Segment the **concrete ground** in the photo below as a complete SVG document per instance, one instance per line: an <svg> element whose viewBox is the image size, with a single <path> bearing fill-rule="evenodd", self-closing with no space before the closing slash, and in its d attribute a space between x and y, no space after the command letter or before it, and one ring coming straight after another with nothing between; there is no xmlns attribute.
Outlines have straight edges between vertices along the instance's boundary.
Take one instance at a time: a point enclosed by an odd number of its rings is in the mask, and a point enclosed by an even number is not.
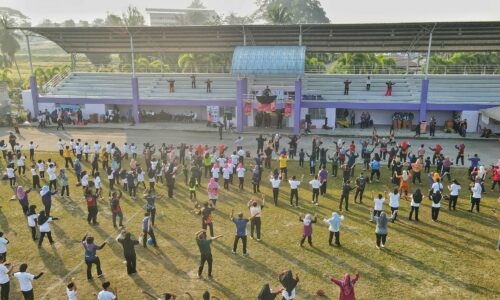
<svg viewBox="0 0 500 300"><path fill-rule="evenodd" d="M32 141L39 146L38 150L49 151L56 151L57 140L61 138L66 141L79 138L92 145L96 139L103 143L111 141L121 145L125 142L134 143L141 145L146 142L157 144L166 143L167 145L180 143L217 145L223 143L231 148L239 134L224 132L223 141L219 140L217 129L206 127L203 123L189 124L167 123L146 123L133 126L123 124L94 124L86 126L69 126L63 131L57 131L53 126L42 130L29 126L21 127L20 143L27 149L28 142ZM483 163L490 164L500 159L500 144L497 139L484 139L475 134L470 134L464 139L455 134L437 133L435 138L431 138L425 135L417 140L413 138L414 132L400 130L396 132L396 140L407 139L413 145L415 150L421 144L432 146L439 142L444 148L444 154L453 157L457 156L454 145L464 142L466 146L466 155L478 153ZM352 139L359 139L371 136L372 129L337 129L333 131L319 130L313 131L312 135L303 136L298 147L310 152L312 137L319 134L328 147L333 147L332 140L341 137L349 143ZM243 145L245 149L249 149L253 154L256 148L256 138L259 133L268 134L277 133L275 129L248 128L241 135L244 139ZM0 128L0 138L7 140L10 128ZM380 136L385 136L389 133L384 127L378 130ZM292 134L289 129L278 131L283 134ZM281 143L287 146L287 139L283 138Z"/></svg>

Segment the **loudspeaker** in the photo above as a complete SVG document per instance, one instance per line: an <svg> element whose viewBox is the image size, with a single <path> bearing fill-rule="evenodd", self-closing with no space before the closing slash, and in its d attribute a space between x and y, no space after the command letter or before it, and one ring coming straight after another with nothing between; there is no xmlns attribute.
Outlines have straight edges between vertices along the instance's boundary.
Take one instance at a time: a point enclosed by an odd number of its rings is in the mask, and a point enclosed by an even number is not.
<svg viewBox="0 0 500 300"><path fill-rule="evenodd" d="M306 114L305 117L305 122L310 123L311 121L311 115L310 114Z"/></svg>

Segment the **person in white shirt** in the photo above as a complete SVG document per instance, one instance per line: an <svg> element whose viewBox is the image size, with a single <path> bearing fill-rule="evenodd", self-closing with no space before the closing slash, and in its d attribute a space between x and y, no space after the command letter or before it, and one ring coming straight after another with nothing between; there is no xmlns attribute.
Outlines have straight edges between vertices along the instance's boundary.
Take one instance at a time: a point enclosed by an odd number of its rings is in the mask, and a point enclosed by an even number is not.
<svg viewBox="0 0 500 300"><path fill-rule="evenodd" d="M14 277L18 278L20 288L25 300L34 300L35 298L33 289L32 285L32 281L38 279L45 273L41 272L37 275L36 276L27 272L28 264L24 263L20 265L20 267L19 272L14 273Z"/></svg>
<svg viewBox="0 0 500 300"><path fill-rule="evenodd" d="M102 181L100 177L99 172L96 172L94 175L94 179L95 193L96 197L98 197L102 195Z"/></svg>
<svg viewBox="0 0 500 300"><path fill-rule="evenodd" d="M380 216L381 213L383 208L383 204L385 201L386 196L387 198L387 191L384 191L384 198L382 194L378 194L378 196L376 199L374 196L372 191L372 193L371 197L373 198L374 202L374 207L373 216Z"/></svg>
<svg viewBox="0 0 500 300"><path fill-rule="evenodd" d="M224 189L228 190L229 189L229 185L231 174L233 173L233 169L232 164L228 163L224 166L224 167L222 171L223 175L224 182L223 185Z"/></svg>
<svg viewBox="0 0 500 300"><path fill-rule="evenodd" d="M281 176L276 173L277 174L271 175L270 180L273 190L273 200L276 207L278 203L279 192L279 188L281 183Z"/></svg>
<svg viewBox="0 0 500 300"><path fill-rule="evenodd" d="M86 190L87 190L89 182L88 181L89 174L88 176L87 171L83 171L81 174L81 183L83 190L84 194Z"/></svg>
<svg viewBox="0 0 500 300"><path fill-rule="evenodd" d="M49 190L52 191L52 188L53 186L56 191L57 189L57 178L56 171L57 169L55 165L51 163L50 163L47 170L47 173L49 177Z"/></svg>
<svg viewBox="0 0 500 300"><path fill-rule="evenodd" d="M101 146L98 141L95 141L94 146L93 144L95 154L98 155L99 155L101 148Z"/></svg>
<svg viewBox="0 0 500 300"><path fill-rule="evenodd" d="M257 242L258 241L260 241L261 235L261 221L262 211L264 207L265 203L265 199L263 194L262 197L262 202L259 206L256 199L254 198L253 198L249 201L248 206L250 210L250 215L251 231L250 238L254 240L254 231L256 231Z"/></svg>
<svg viewBox="0 0 500 300"><path fill-rule="evenodd" d="M399 208L399 204L400 194L398 189L394 189L394 191L389 193L389 200L390 198L389 205L391 210L391 214L394 215L394 216L392 220L393 224L397 217L397 212Z"/></svg>
<svg viewBox="0 0 500 300"><path fill-rule="evenodd" d="M242 190L243 190L244 180L246 170L243 164L244 163L239 163L236 169L237 174L239 181L239 189Z"/></svg>
<svg viewBox="0 0 500 300"><path fill-rule="evenodd" d="M137 146L133 143L131 143L130 148L130 152L132 156L133 159L137 159Z"/></svg>
<svg viewBox="0 0 500 300"><path fill-rule="evenodd" d="M66 293L68 297L68 300L77 300L77 288L75 283L74 282L70 282L67 286L66 289Z"/></svg>
<svg viewBox="0 0 500 300"><path fill-rule="evenodd" d="M469 212L473 212L475 206L478 213L480 212L480 204L481 196L482 192L481 179L478 179L470 183L470 189L472 193L471 202L471 207L469 211Z"/></svg>
<svg viewBox="0 0 500 300"><path fill-rule="evenodd" d="M13 265L6 263L5 262L5 258L0 256L0 288L1 290L0 295L0 299L5 300L3 299L7 300L9 299L10 289L10 280L9 276L12 271L13 267Z"/></svg>
<svg viewBox="0 0 500 300"><path fill-rule="evenodd" d="M61 157L63 156L63 152L65 145L65 143L61 140L63 139L59 139L57 145L57 147L59 151L59 153Z"/></svg>
<svg viewBox="0 0 500 300"><path fill-rule="evenodd" d="M325 223L329 224L329 246L333 246L332 242L334 235L335 237L335 245L337 246L341 246L340 241L340 231L341 223L344 219L344 215L339 216L337 212L333 212L331 218L329 219L322 219Z"/></svg>
<svg viewBox="0 0 500 300"><path fill-rule="evenodd" d="M25 173L26 169L25 162L26 159L25 156L20 153L17 156L17 166L18 174L23 176L24 177L25 177Z"/></svg>
<svg viewBox="0 0 500 300"><path fill-rule="evenodd" d="M366 91L369 91L371 87L371 80L370 76L368 76L366 82Z"/></svg>
<svg viewBox="0 0 500 300"><path fill-rule="evenodd" d="M431 195L432 207L431 216L433 221L437 223L438 219L440 208L441 207L440 202L442 198L442 195L440 191L437 191Z"/></svg>
<svg viewBox="0 0 500 300"><path fill-rule="evenodd" d="M289 181L290 189L290 206L293 206L293 198L295 198L295 205L296 207L300 206L298 204L299 195L298 197L298 187L303 179L303 175L302 174L301 181L297 180L296 176L292 176L292 178L291 180L287 180Z"/></svg>
<svg viewBox="0 0 500 300"><path fill-rule="evenodd" d="M309 182L312 188L312 202L313 204L318 203L319 191L321 184L321 183L318 179L318 175L315 175L314 179Z"/></svg>
<svg viewBox="0 0 500 300"><path fill-rule="evenodd" d="M9 242L9 240L4 237L4 233L2 232L0 232L0 257L2 257L6 259L7 255L7 245Z"/></svg>
<svg viewBox="0 0 500 300"><path fill-rule="evenodd" d="M456 206L458 198L461 188L461 186L456 179L454 179L452 184L448 186L448 190L450 191L449 209L450 211L453 207L453 210L456 210Z"/></svg>
<svg viewBox="0 0 500 300"><path fill-rule="evenodd" d="M237 151L238 150L242 149L242 143L244 139L240 136L237 136L239 137L235 140L234 144L235 143L237 147Z"/></svg>
<svg viewBox="0 0 500 300"><path fill-rule="evenodd" d="M111 282L107 281L102 284L103 290L98 293L97 300L113 300L117 299L118 291L116 287L115 289L115 295L114 293L110 291L110 283Z"/></svg>
<svg viewBox="0 0 500 300"><path fill-rule="evenodd" d="M13 187L16 185L16 177L15 172L16 170L13 163L10 163L7 167L6 171L7 175L7 177L9 180L10 186Z"/></svg>
<svg viewBox="0 0 500 300"><path fill-rule="evenodd" d="M439 179L437 179L436 182L433 183L431 187L431 194L438 192L438 191L442 193L443 189L443 186Z"/></svg>
<svg viewBox="0 0 500 300"><path fill-rule="evenodd" d="M420 189L417 189L414 194L410 196L411 198L411 210L409 216L409 220L412 220L413 213L415 213L415 219L418 223L419 219L418 219L420 203L423 201L424 197L424 195L422 194Z"/></svg>
<svg viewBox="0 0 500 300"><path fill-rule="evenodd" d="M37 164L38 171L40 175L40 179L45 179L45 162L41 160L39 160L38 159Z"/></svg>
<svg viewBox="0 0 500 300"><path fill-rule="evenodd" d="M80 160L82 159L82 146L78 141L75 146L75 154L77 159Z"/></svg>
<svg viewBox="0 0 500 300"><path fill-rule="evenodd" d="M219 176L220 168L218 163L214 163L212 168L211 170L212 174L212 178L214 178L217 183L218 181Z"/></svg>
<svg viewBox="0 0 500 300"><path fill-rule="evenodd" d="M26 215L27 215L27 223L31 230L33 242L37 240L36 235L36 228L38 216L36 212L36 205L30 205L29 209Z"/></svg>
<svg viewBox="0 0 500 300"><path fill-rule="evenodd" d="M90 150L90 148L87 142L85 142L83 146L83 153L85 156L85 161L89 162L88 161L88 158Z"/></svg>
<svg viewBox="0 0 500 300"><path fill-rule="evenodd" d="M39 148L38 147L38 145L36 145L32 142L34 141L30 141L29 148L29 158L33 163L35 160L35 149Z"/></svg>
<svg viewBox="0 0 500 300"><path fill-rule="evenodd" d="M123 146L124 159L128 160L129 158L130 147L126 141Z"/></svg>
<svg viewBox="0 0 500 300"><path fill-rule="evenodd" d="M41 247L43 241L46 234L50 244L53 245L54 243L52 236L50 227L50 223L55 220L58 220L58 218L52 217L47 217L45 211L41 211L38 217L38 221L40 234L40 238L38 243L38 247Z"/></svg>

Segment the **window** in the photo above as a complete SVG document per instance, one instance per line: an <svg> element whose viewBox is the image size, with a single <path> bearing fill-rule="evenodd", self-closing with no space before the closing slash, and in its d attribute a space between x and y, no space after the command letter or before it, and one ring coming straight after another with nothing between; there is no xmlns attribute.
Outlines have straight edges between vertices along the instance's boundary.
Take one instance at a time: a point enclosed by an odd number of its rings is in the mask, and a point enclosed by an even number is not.
<svg viewBox="0 0 500 300"><path fill-rule="evenodd" d="M326 117L326 109L324 108L309 108L308 110L308 114L310 114L312 120L313 119L325 119Z"/></svg>

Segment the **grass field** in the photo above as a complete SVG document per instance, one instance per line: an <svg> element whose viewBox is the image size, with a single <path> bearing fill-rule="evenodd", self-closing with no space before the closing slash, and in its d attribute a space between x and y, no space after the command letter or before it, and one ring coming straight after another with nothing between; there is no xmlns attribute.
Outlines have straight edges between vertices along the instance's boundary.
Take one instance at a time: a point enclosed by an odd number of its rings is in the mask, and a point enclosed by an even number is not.
<svg viewBox="0 0 500 300"><path fill-rule="evenodd" d="M46 274L34 284L36 299L65 299L65 284L73 276L78 287L79 299L94 299L103 280L110 280L113 287L118 287L120 299L144 299L140 289L146 289L157 293L170 291L180 295L189 290L198 300L205 289L224 299L255 299L262 285L269 282L272 287L278 286L277 272L288 269L301 273L296 299L316 299L315 292L322 288L331 300L338 298L338 288L321 277L324 272L340 277L346 272L360 272L361 277L356 286L356 295L361 299L500 299L499 263L500 255L495 249L500 231L500 225L493 216L492 208L500 209L499 192L490 192L482 199L482 214L466 212L469 206L468 193L464 189L458 203L457 211L447 212L447 202L443 201L439 223L431 222L430 202L426 199L420 213L421 223L408 222L409 202L402 201L399 213L400 221L390 225L386 250L376 250L375 245L374 223L369 222L369 210L374 206L368 196L372 190L376 193L394 188L388 181L389 172L384 167L381 182L368 185L363 204L354 204L351 195L350 211L345 213L341 234L342 248L329 247L327 242L328 228L321 220L338 207L340 179L330 179L327 198L320 198L320 207L313 207L310 202L311 188L304 182L299 190L300 208L293 208L288 205L289 184L282 183L279 207L272 205L270 182L264 178L261 189L266 196L267 206L263 212L263 238L260 243L249 239L249 257L242 257L240 243L238 255L230 254L235 230L229 219L230 210L243 211L248 218L247 201L252 197L249 171L243 192L237 191L237 184L228 191L223 190L214 215L215 233L225 235L212 246L214 260L214 281L195 278L200 255L193 236L200 226L200 217L191 212L192 207L182 175L178 176L174 199L166 199L166 188L160 184L157 189L163 197L157 204L156 234L160 249L137 247L138 275L128 276L123 261L122 247L114 241L117 232L113 229L108 199L99 201L99 226L88 226L86 220L86 205L80 188L75 187L74 173L70 170L70 198L55 197L51 215L61 218L53 223L52 230L56 243L52 248L46 240L40 250L32 240L18 201L10 200L13 193L7 181L1 182L0 226L11 243L8 247L8 260L18 265L24 262L29 263L29 271L35 274L43 270ZM86 280L83 249L80 242L86 232L95 237L98 244L105 240L111 241L109 246L98 252L106 279ZM124 212L126 228L137 236L140 231L145 202L140 188L141 197L134 201L126 195L121 204ZM302 229L299 214L318 213L319 224L314 225L313 248L306 244L303 248L298 246ZM299 176L308 172L292 161L289 174ZM38 192L31 192L29 204L36 204L39 210L43 207ZM20 299L17 280L12 278L11 299ZM51 155L62 166L62 159L55 153L39 152L37 158L46 159ZM207 201L205 180L198 192L198 200ZM453 170L463 185L467 183L464 170ZM18 180L24 186L31 186L31 174ZM303 181L309 181L307 173ZM262 177L267 178L267 169ZM357 166L356 176L361 168ZM427 181L421 186L427 188Z"/></svg>

